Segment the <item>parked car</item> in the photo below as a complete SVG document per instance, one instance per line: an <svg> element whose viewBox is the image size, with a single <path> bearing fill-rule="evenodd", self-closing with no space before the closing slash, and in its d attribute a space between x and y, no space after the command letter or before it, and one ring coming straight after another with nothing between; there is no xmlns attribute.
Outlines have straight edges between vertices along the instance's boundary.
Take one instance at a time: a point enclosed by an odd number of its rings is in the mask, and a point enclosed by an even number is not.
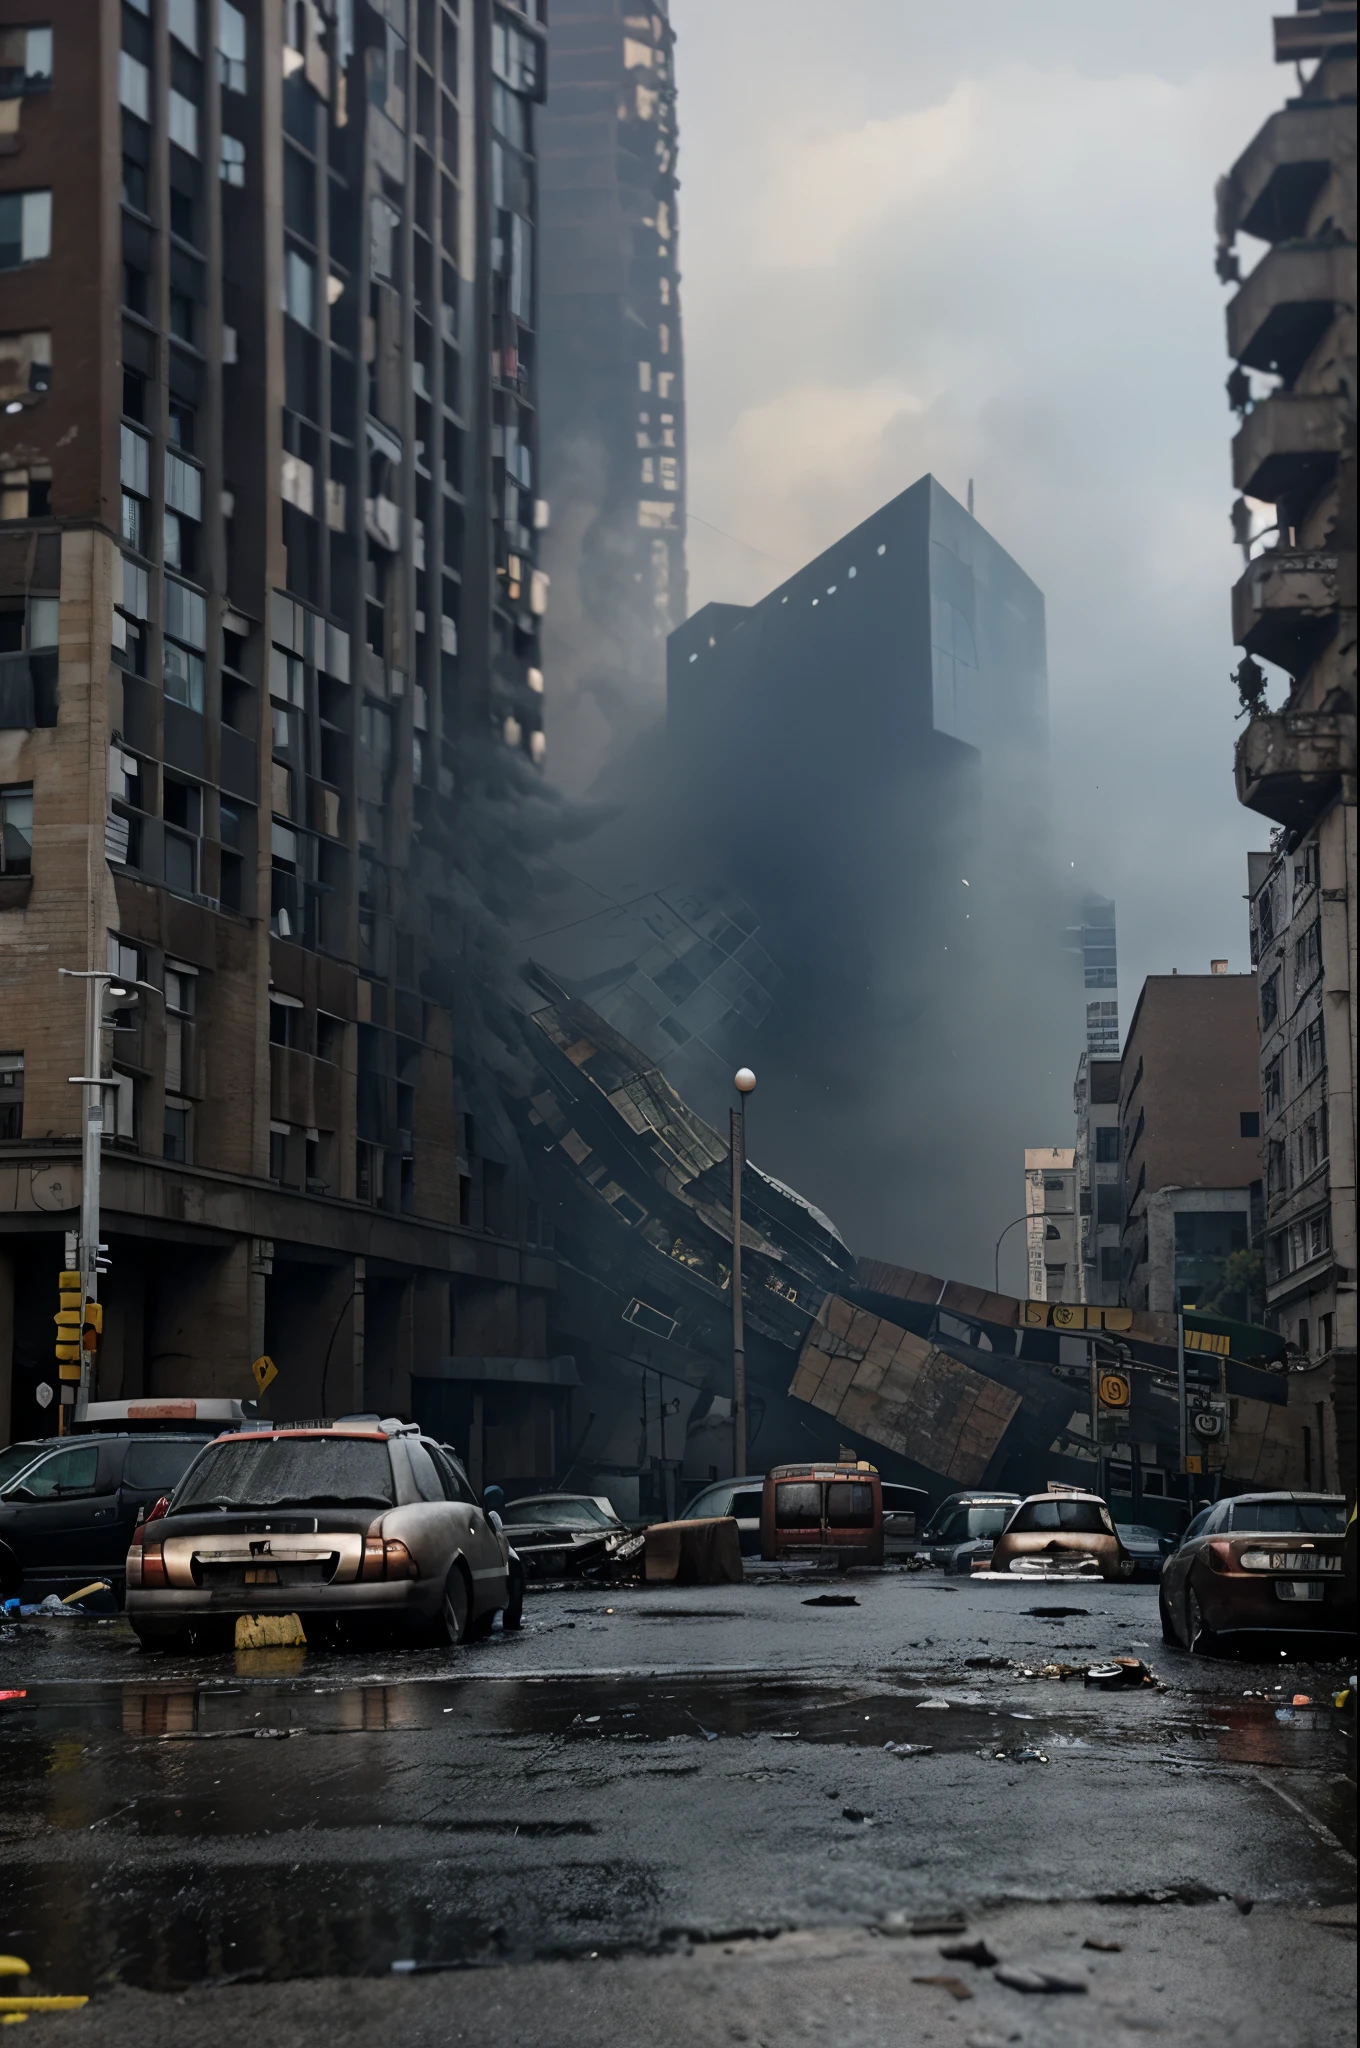
<svg viewBox="0 0 1360 2048"><path fill-rule="evenodd" d="M992 1547L1012 1511L1020 1505L1020 1495L988 1491L954 1493L938 1506L919 1536L918 1554L925 1562L951 1570L969 1571L974 1557L990 1558Z"/></svg>
<svg viewBox="0 0 1360 2048"><path fill-rule="evenodd" d="M761 1552L761 1536L760 1521L764 1482L764 1475L748 1475L743 1478L726 1480L707 1486L686 1505L678 1518L684 1520L732 1517L736 1519L741 1551L744 1556L759 1556Z"/></svg>
<svg viewBox="0 0 1360 2048"><path fill-rule="evenodd" d="M1117 1523L1116 1528L1121 1542L1134 1563L1134 1577L1159 1578L1162 1570L1164 1553L1162 1548L1164 1532L1150 1525Z"/></svg>
<svg viewBox="0 0 1360 2048"><path fill-rule="evenodd" d="M51 1593L64 1594L100 1577L109 1579L116 1594L122 1591L126 1557L136 1526L158 1499L175 1487L210 1440L206 1435L146 1435L138 1433L50 1439L0 1482L0 1596L40 1599Z"/></svg>
<svg viewBox="0 0 1360 2048"><path fill-rule="evenodd" d="M880 1475L868 1461L828 1461L777 1466L765 1477L762 1504L762 1555L766 1560L791 1559L811 1563L833 1560L842 1571L854 1565L881 1565L884 1560L884 1525Z"/></svg>
<svg viewBox="0 0 1360 2048"><path fill-rule="evenodd" d="M1132 1578L1136 1564L1123 1545L1107 1504L1098 1496L1048 1492L1028 1497L1013 1511L993 1547L991 1571L1036 1578L1100 1578L1114 1582Z"/></svg>
<svg viewBox="0 0 1360 2048"><path fill-rule="evenodd" d="M1193 1518L1163 1567L1159 1599L1164 1640L1203 1654L1224 1639L1295 1632L1311 1635L1352 1635L1356 1627L1355 1595L1344 1568L1346 1506L1341 1496L1295 1492L1240 1495L1205 1508Z"/></svg>
<svg viewBox="0 0 1360 2048"><path fill-rule="evenodd" d="M604 1559L632 1533L606 1497L564 1494L544 1494L519 1498L500 1507L500 1517L528 1574L537 1577L569 1574Z"/></svg>
<svg viewBox="0 0 1360 2048"><path fill-rule="evenodd" d="M141 1642L151 1648L226 1639L239 1616L297 1614L305 1626L388 1624L420 1640L454 1643L487 1632L499 1610L506 1626L517 1626L524 1583L514 1570L510 1543L484 1513L456 1456L409 1424L388 1422L267 1428L221 1436L207 1447L168 1499L138 1530L127 1558L127 1614Z"/></svg>
<svg viewBox="0 0 1360 2048"><path fill-rule="evenodd" d="M75 1434L168 1432L177 1434L194 1433L209 1436L241 1427L256 1420L257 1402L226 1397L146 1396L137 1398L89 1402L83 1416L71 1425Z"/></svg>
<svg viewBox="0 0 1360 2048"><path fill-rule="evenodd" d="M54 1437L19 1441L0 1449L0 1491L28 1465L34 1462L36 1458L57 1447L60 1439Z"/></svg>

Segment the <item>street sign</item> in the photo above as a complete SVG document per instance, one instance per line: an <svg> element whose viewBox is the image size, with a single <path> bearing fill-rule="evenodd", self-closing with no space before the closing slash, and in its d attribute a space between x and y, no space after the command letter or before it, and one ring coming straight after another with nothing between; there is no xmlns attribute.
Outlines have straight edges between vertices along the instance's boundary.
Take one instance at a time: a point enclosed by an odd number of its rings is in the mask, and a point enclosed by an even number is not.
<svg viewBox="0 0 1360 2048"><path fill-rule="evenodd" d="M1107 1407L1115 1409L1126 1409L1131 1403L1131 1387L1129 1379L1123 1374L1115 1371L1101 1371L1098 1380L1098 1393L1100 1402Z"/></svg>
<svg viewBox="0 0 1360 2048"><path fill-rule="evenodd" d="M40 1407L44 1410L51 1405L54 1397L53 1390L50 1384L44 1381L38 1384L35 1390L35 1397Z"/></svg>
<svg viewBox="0 0 1360 2048"><path fill-rule="evenodd" d="M251 1369L259 1394L262 1396L278 1375L278 1368L272 1358L264 1354L254 1362Z"/></svg>

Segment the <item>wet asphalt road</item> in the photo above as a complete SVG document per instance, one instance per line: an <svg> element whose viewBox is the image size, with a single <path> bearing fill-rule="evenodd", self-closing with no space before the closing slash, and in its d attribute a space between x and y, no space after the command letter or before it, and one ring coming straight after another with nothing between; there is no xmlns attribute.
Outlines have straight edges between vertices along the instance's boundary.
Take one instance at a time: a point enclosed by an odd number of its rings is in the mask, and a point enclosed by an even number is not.
<svg viewBox="0 0 1360 2048"><path fill-rule="evenodd" d="M1162 2040L1327 2043L1354 2038L1354 1726L1328 1704L1347 1665L1194 1660L1161 1644L1154 1587L1012 1588L902 1572L828 1580L788 1574L715 1589L562 1590L531 1595L524 1630L449 1653L266 1651L176 1661L144 1654L120 1621L26 1621L0 1635L0 1726L0 1947L27 1957L47 1988L95 1994L86 2014L43 2021L80 2042L286 2041L462 2038L535 2044L815 2039L843 2042ZM1029 1996L937 1953L943 1938L866 1932L946 1910L960 1911L1007 1961L1047 1959L1091 1985L1086 1994ZM1142 1656L1165 1686L1110 1694L1037 1674L1045 1663ZM962 1971L967 1998L910 1979ZM1082 1949L1086 1937L1121 1940L1120 1953ZM402 1962L459 1974L390 1974ZM859 1604L808 1606L825 1592Z"/></svg>

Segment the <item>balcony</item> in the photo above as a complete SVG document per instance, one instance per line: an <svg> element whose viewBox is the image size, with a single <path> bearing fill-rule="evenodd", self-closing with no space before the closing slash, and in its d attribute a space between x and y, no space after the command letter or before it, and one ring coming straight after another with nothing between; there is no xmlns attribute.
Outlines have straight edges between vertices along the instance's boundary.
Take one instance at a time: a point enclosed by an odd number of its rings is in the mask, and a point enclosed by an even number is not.
<svg viewBox="0 0 1360 2048"><path fill-rule="evenodd" d="M1340 160L1350 146L1347 136L1353 110L1329 105L1299 105L1280 109L1267 120L1231 170L1225 226L1274 244L1304 235L1309 213L1327 178L1331 163Z"/></svg>
<svg viewBox="0 0 1360 2048"><path fill-rule="evenodd" d="M1305 830L1320 809L1338 793L1344 776L1354 776L1356 769L1356 721L1354 713L1283 712L1253 718L1237 741L1234 766L1237 795L1242 805L1291 829Z"/></svg>
<svg viewBox="0 0 1360 2048"><path fill-rule="evenodd" d="M1297 677L1309 666L1335 629L1337 614L1337 556L1298 550L1266 552L1253 560L1232 590L1233 639L1253 655L1273 662Z"/></svg>
<svg viewBox="0 0 1360 2048"><path fill-rule="evenodd" d="M1228 354L1249 367L1280 375L1286 387L1291 385L1333 320L1337 306L1351 301L1354 285L1355 247L1343 242L1286 242L1269 250L1227 306Z"/></svg>
<svg viewBox="0 0 1360 2048"><path fill-rule="evenodd" d="M1284 499L1295 505L1311 503L1336 472L1341 431L1340 399L1332 394L1306 395L1278 392L1256 404L1233 441L1233 477L1236 488L1251 497L1273 505Z"/></svg>

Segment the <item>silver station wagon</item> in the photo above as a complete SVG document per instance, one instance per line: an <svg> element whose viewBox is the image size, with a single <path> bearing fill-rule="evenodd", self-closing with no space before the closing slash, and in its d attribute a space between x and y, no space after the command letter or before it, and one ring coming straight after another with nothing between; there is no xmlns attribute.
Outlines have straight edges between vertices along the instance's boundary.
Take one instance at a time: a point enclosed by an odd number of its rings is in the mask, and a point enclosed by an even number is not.
<svg viewBox="0 0 1360 2048"><path fill-rule="evenodd" d="M164 1504L159 1502L136 1533L126 1561L126 1614L144 1647L163 1649L230 1641L237 1617L296 1614L307 1630L385 1623L419 1640L453 1644L488 1632L498 1611L507 1627L519 1626L524 1571L496 1519L483 1511L455 1454L404 1422L361 1419L351 1423L249 1430L219 1437L204 1449Z"/></svg>

